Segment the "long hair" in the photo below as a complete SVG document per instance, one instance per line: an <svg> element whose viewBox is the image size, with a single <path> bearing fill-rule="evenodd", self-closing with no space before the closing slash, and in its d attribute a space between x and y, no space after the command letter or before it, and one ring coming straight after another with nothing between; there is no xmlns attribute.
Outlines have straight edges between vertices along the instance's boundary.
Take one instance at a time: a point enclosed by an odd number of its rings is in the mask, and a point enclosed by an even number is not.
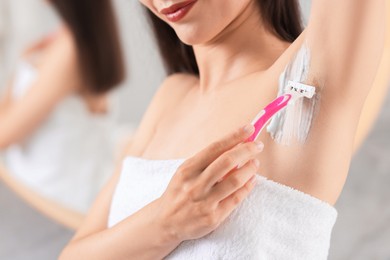
<svg viewBox="0 0 390 260"><path fill-rule="evenodd" d="M150 10L147 10L147 15L151 23L167 73L172 74L181 72L199 75L199 70L196 61L193 49L192 47L185 44L180 40L173 29L166 23L153 14ZM257 0L258 5L261 17L268 28L277 36L281 39L290 42L292 42L302 33L303 29L300 7L297 0Z"/></svg>
<svg viewBox="0 0 390 260"><path fill-rule="evenodd" d="M110 0L50 0L54 7L70 30L74 38L77 50L78 60L85 85L86 91L95 94L102 94L112 89L122 81L125 76L125 72L122 49L120 41L114 9Z"/></svg>

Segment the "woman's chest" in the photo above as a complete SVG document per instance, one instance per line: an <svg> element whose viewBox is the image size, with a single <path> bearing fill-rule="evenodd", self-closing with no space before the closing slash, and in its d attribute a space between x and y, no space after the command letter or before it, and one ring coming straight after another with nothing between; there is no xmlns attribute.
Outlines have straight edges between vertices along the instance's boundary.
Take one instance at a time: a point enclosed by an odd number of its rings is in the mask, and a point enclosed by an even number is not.
<svg viewBox="0 0 390 260"><path fill-rule="evenodd" d="M220 139L244 125L250 123L263 108L277 94L270 91L259 91L263 87L255 85L259 88L252 87L238 86L236 90L222 92L211 97L204 98L197 96L188 97L179 105L162 119L159 123L153 136L144 151L143 157L154 158L187 158L208 145Z"/></svg>

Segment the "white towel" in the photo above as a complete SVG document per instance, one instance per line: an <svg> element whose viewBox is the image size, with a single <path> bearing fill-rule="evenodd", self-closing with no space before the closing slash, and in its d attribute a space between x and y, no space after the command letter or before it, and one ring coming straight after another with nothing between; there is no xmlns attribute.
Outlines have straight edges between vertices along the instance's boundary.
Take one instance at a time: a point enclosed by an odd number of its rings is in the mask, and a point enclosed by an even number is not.
<svg viewBox="0 0 390 260"><path fill-rule="evenodd" d="M202 238L181 243L166 259L184 259L188 260L203 259L235 259L267 259L287 260L300 259L320 260L327 258L332 229L337 217L337 212L334 207L311 196L291 188L258 176L257 184L251 193L235 211L213 232ZM144 206L162 195L172 177L183 160L148 160L129 156L124 163L122 173L113 198L108 226L112 227Z"/></svg>

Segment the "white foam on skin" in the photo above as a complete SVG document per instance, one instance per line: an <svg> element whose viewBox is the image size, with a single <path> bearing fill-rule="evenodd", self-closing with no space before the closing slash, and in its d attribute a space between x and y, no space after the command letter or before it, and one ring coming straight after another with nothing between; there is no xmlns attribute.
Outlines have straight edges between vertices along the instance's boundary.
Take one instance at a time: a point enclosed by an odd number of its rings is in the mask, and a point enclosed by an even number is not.
<svg viewBox="0 0 390 260"><path fill-rule="evenodd" d="M314 95L311 99L301 96L297 93L293 93L292 102L284 109L274 116L267 128L267 130L275 141L284 145L290 145L293 141L297 141L303 145L307 139L312 123L316 108L316 104L318 100L318 93ZM286 87L290 81L304 83L308 78L310 63L310 51L305 43L296 54L292 61L288 64L286 68L279 78L279 87L278 96L289 93L291 94Z"/></svg>

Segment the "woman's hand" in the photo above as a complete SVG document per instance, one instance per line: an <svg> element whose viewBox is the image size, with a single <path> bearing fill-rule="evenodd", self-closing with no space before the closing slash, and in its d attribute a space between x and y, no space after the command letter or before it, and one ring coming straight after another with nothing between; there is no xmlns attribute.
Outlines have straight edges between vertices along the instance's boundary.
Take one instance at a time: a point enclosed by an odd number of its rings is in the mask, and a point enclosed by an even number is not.
<svg viewBox="0 0 390 260"><path fill-rule="evenodd" d="M255 158L263 149L263 144L259 142L242 143L254 132L254 126L248 125L223 139L211 145L182 164L177 171L164 193L158 200L157 218L159 223L167 233L171 240L176 242L203 237L218 227L250 192L254 186L256 174L259 166L259 161Z"/></svg>
<svg viewBox="0 0 390 260"><path fill-rule="evenodd" d="M215 229L237 206L249 193L254 185L254 178L259 164L254 158L263 148L262 143L243 143L254 131L253 126L248 126L211 145L181 165L172 179L163 195L111 228L107 228L107 219L113 193L120 175L120 169L113 177L99 196L86 219L84 225L61 254L61 259L162 259L174 250L182 241L203 237Z"/></svg>

